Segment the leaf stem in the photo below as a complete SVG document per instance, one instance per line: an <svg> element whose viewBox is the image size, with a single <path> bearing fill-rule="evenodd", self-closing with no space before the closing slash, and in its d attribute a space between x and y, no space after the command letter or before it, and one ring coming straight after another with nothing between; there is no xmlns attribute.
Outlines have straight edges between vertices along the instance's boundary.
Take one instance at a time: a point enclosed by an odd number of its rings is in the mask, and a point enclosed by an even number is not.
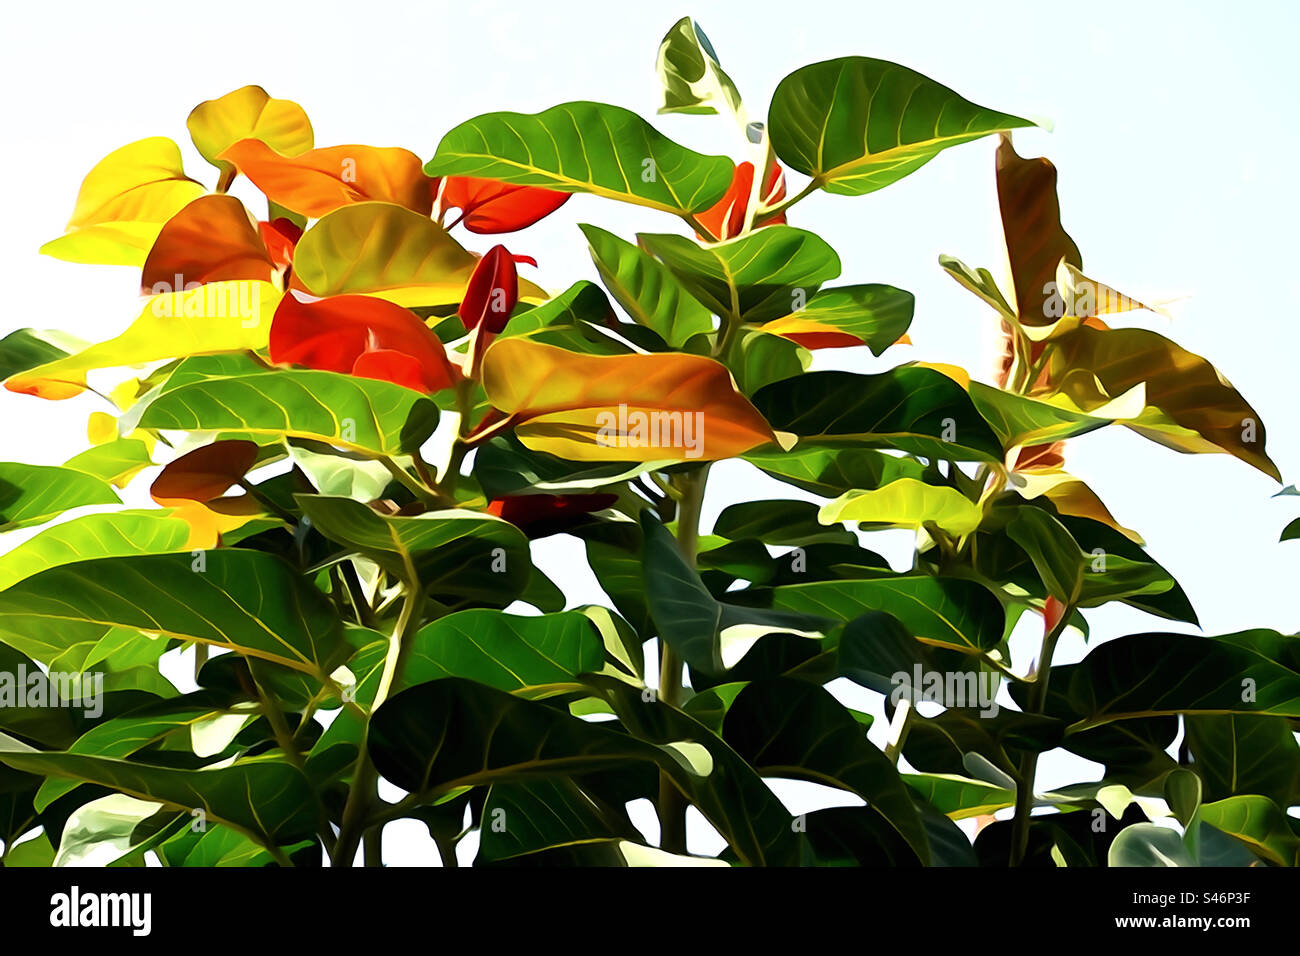
<svg viewBox="0 0 1300 956"><path fill-rule="evenodd" d="M709 467L707 463L698 469L679 475L676 484L680 496L678 500L676 539L679 551L690 568L695 568L699 534L699 526ZM657 808L661 826L661 848L672 853L686 853L686 800L668 776L661 773ZM659 679L659 698L669 706L680 707L684 701L683 660L661 635L659 639L659 651L661 663Z"/></svg>
<svg viewBox="0 0 1300 956"><path fill-rule="evenodd" d="M339 837L331 860L332 866L350 866L355 857L358 846L367 828L367 818L375 801L378 776L364 738L360 743L351 786L341 821ZM390 638L385 664L370 712L372 716L386 699L398 677L411 645L411 640L420 622L420 612L424 604L424 594L417 582L407 582L407 590L398 621Z"/></svg>
<svg viewBox="0 0 1300 956"><path fill-rule="evenodd" d="M1022 865L1027 850L1030 821L1033 803L1034 784L1039 753L1029 750L1021 758L1012 827L1009 863L1012 867ZM1053 627L1044 634L1040 652L1038 670L1028 692L1025 713L1042 714L1046 704L1053 655L1058 641L1068 624L1074 610L1073 605L1066 605L1061 617Z"/></svg>

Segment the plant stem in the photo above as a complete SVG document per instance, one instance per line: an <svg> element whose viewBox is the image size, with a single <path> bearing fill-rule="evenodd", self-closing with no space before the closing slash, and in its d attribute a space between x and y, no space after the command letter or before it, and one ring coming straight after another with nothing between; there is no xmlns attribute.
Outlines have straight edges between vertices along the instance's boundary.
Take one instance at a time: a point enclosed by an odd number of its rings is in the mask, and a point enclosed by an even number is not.
<svg viewBox="0 0 1300 956"><path fill-rule="evenodd" d="M367 817L375 801L378 776L363 738L360 744L351 786L342 817L338 841L331 858L332 866L350 866L366 829ZM420 623L420 611L424 603L424 594L416 582L407 582L407 590L398 621L390 638L388 652L378 688L370 712L371 716L386 699L400 672L410 648L411 640Z"/></svg>
<svg viewBox="0 0 1300 956"><path fill-rule="evenodd" d="M699 533L699 524L709 467L707 463L698 469L678 476L677 488L680 493L676 537L678 548L689 567L695 567ZM658 811L661 827L661 848L672 853L686 853L686 800L668 776L660 773ZM668 706L679 707L683 704L683 662L675 650L660 635L659 642L660 666L659 697Z"/></svg>
<svg viewBox="0 0 1300 956"><path fill-rule="evenodd" d="M1019 775L1013 819L1009 862L1011 866L1019 866L1023 861L1027 848L1037 763L1039 755L1036 751L1029 751L1022 756L1019 768ZM1074 609L1072 605L1067 605L1059 620L1044 636L1040 650L1038 671L1028 691L1025 713L1041 714L1045 707L1051 671L1051 663L1057 642L1067 626Z"/></svg>

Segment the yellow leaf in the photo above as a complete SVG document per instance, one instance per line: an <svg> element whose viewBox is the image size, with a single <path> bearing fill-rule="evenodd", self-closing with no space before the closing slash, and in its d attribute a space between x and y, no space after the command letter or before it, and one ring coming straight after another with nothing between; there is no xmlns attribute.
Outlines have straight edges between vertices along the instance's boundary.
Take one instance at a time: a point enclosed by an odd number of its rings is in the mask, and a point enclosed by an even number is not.
<svg viewBox="0 0 1300 956"><path fill-rule="evenodd" d="M1147 310L1168 316L1168 310L1142 302L1088 277L1067 261L1063 260L1057 266L1056 282L1067 306L1067 315L1084 318L1100 315L1114 314L1136 310Z"/></svg>
<svg viewBox="0 0 1300 956"><path fill-rule="evenodd" d="M822 524L851 521L915 528L931 523L953 535L965 535L974 531L982 520L982 509L954 488L931 485L913 478L899 478L875 490L851 490L820 508L818 519Z"/></svg>
<svg viewBox="0 0 1300 956"><path fill-rule="evenodd" d="M295 250L292 286L320 297L359 293L373 295L406 307L441 305L460 302L479 258L459 245L442 227L425 216L390 203L366 202L343 207L325 216L303 235ZM537 302L546 299L546 294L534 284L519 279L520 299Z"/></svg>
<svg viewBox="0 0 1300 956"><path fill-rule="evenodd" d="M775 438L766 421L735 387L727 368L711 359L687 354L646 354L598 356L573 352L518 336L499 339L486 350L483 366L483 384L492 405L516 421L515 434L527 447L573 460L594 461L655 461L714 460L733 457Z"/></svg>
<svg viewBox="0 0 1300 956"><path fill-rule="evenodd" d="M187 549L204 550L217 547L220 542L220 535L237 529L262 515L262 509L247 495L217 500L208 504L181 499L163 502L170 506L158 513L185 520L190 526L190 537L186 544Z"/></svg>
<svg viewBox="0 0 1300 956"><path fill-rule="evenodd" d="M95 411L90 414L87 425L87 438L92 445L101 445L118 438L118 430L117 419L108 413L100 411Z"/></svg>
<svg viewBox="0 0 1300 956"><path fill-rule="evenodd" d="M1139 329L1098 329L1082 326L1054 340L1047 377L1051 392L1063 395L1085 412L1105 405L1139 384L1145 383L1146 408L1136 419L1125 421L1126 426L1154 441L1185 453L1227 452L1280 481L1279 471L1265 451L1265 429L1257 413L1211 363L1156 333Z"/></svg>
<svg viewBox="0 0 1300 956"><path fill-rule="evenodd" d="M40 252L67 261L104 264L141 265L163 224L184 206L207 190L184 175L179 147L167 137L152 137L124 146L102 159L84 179L65 235L42 246Z"/></svg>
<svg viewBox="0 0 1300 956"><path fill-rule="evenodd" d="M294 156L312 149L314 142L312 126L304 110L294 101L271 98L260 86L251 85L243 87L216 99L203 102L193 109L186 122L194 144L204 158L227 174L234 169L232 164L219 158L220 154L231 145L243 139L256 139L285 155Z"/></svg>
<svg viewBox="0 0 1300 956"><path fill-rule="evenodd" d="M86 372L96 369L137 365L191 355L267 348L270 325L282 293L269 283L257 281L214 282L189 291L167 293L151 297L136 320L120 336L88 347L80 352L12 376L5 383L6 389L50 399L64 399L80 393L86 386Z"/></svg>
<svg viewBox="0 0 1300 956"><path fill-rule="evenodd" d="M1017 472L1013 480L1016 490L1027 499L1046 497L1060 514L1091 519L1112 527L1139 545L1145 544L1139 533L1120 524L1109 511L1105 505L1086 483L1065 471L1054 469L1034 469Z"/></svg>

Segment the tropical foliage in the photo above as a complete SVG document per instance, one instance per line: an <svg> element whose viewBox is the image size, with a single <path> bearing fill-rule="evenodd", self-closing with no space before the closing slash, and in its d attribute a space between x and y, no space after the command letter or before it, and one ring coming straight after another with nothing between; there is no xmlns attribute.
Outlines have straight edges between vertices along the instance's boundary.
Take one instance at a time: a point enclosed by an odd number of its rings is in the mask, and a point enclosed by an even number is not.
<svg viewBox="0 0 1300 956"><path fill-rule="evenodd" d="M0 558L0 833L6 866L96 861L201 866L379 863L384 826L406 818L426 825L443 861L496 865L998 865L1295 864L1300 836L1287 810L1300 800L1300 638L1258 629L1211 637L1152 632L1097 641L1080 663L1052 666L1058 639L1110 601L1195 625L1189 596L1067 463L1070 438L1118 426L1184 453L1223 453L1278 479L1257 414L1212 365L1159 334L1121 323L1145 304L1091 278L1062 223L1052 163L1017 155L1010 132L1030 125L893 62L852 56L799 68L779 83L765 117L749 109L700 28L683 18L658 50L664 113L716 114L743 133L744 156L705 155L670 139L633 111L591 101L474 117L447 131L427 161L405 148L316 144L305 110L251 85L198 105L186 125L209 170L192 178L174 140L147 138L108 154L84 178L66 233L41 249L63 260L138 268L144 305L123 333L91 345L25 327L0 340L6 388L46 400L107 401L90 416L90 447L61 466L0 463L0 533L26 529ZM970 319L998 324L1005 359L987 375L911 360L874 374L809 370L816 350L861 346L878 356L907 340L914 296L871 275L851 275L795 208L818 190L847 203L911 175L948 148L997 136L995 179L1010 278L944 255L939 265L971 293ZM558 211L575 192L642 207L652 231L630 237L581 223L598 278L551 292L519 274L533 265L521 236L483 248ZM732 504L707 531L699 522L711 464L740 458L790 489L790 498ZM608 604L573 606L530 545L557 533L579 540ZM1101 777L1047 793L1034 786L1039 755L1058 748L1102 766ZM807 780L844 791L855 804L793 816L767 781ZM886 698L886 747L867 738L872 717L844 705L825 685L845 679ZM900 572L867 546L875 531L914 530L915 559ZM726 843L716 858L687 847L686 814L692 806ZM1031 661L1011 658L1011 629L1041 619L1042 647ZM635 826L628 804L653 803L659 834ZM195 665L189 693L172 680L179 655ZM265 196L251 209L230 190Z"/></svg>

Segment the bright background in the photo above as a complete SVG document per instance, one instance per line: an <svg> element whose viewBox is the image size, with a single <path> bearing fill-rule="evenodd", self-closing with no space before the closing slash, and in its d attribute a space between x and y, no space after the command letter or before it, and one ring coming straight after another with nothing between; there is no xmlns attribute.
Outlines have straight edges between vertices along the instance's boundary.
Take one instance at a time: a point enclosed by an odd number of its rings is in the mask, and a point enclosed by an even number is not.
<svg viewBox="0 0 1300 956"><path fill-rule="evenodd" d="M6 191L0 262L9 304L0 334L22 326L63 329L94 341L115 335L138 313L136 270L64 263L37 255L38 245L61 234L82 177L106 152L142 137L166 134L181 143L189 174L211 185L216 173L194 151L183 124L193 105L251 82L304 105L314 124L317 144L401 145L427 158L444 132L471 115L502 109L531 112L574 99L602 100L637 110L678 141L705 152L737 151L736 134L723 117L654 116L659 97L653 63L659 40L676 19L689 13L701 24L757 119L782 76L807 63L853 53L905 63L985 106L1052 121L1055 129L1016 132L1021 155L1048 155L1059 168L1063 222L1081 249L1089 275L1141 299L1172 299L1173 320L1136 313L1126 320L1164 333L1211 360L1246 395L1268 427L1268 450L1290 483L1300 474L1300 416L1296 415L1295 227L1300 209L1293 178L1300 137L1294 118L1299 91L1293 44L1300 7L1283 2L1094 2L1081 9L1036 2L898 4L864 0L728 3L706 0L679 6L608 2L322 2L283 4L230 0L220 5L162 2L21 4L7 10L0 83L1 170ZM1183 583L1209 634L1259 626L1294 632L1300 625L1295 593L1300 545L1276 543L1281 527L1300 512L1300 498L1271 499L1276 484L1230 456L1181 456L1122 429L1108 429L1071 442L1067 465L1101 495L1121 522L1144 533L1151 553ZM913 358L961 364L988 381L997 349L996 322L987 308L942 273L935 261L944 252L999 273L1003 263L993 175L993 139L950 150L905 181L867 197L812 196L792 211L791 222L820 232L841 253L844 282L887 281L917 294L913 342L874 361L864 348L824 354L817 367L880 368ZM574 223L592 221L621 234L680 229L677 219L578 195L549 220L508 240L512 249L538 258L536 281L555 291L596 274ZM85 417L103 404L92 396L58 404L0 391L5 459L57 464L84 448ZM745 465L715 467L705 511L705 527L728 502L790 493ZM602 598L575 542L561 536L537 549L575 604ZM1126 609L1092 611L1093 642L1141 630L1191 630ZM1100 768L1063 754L1043 760L1039 788L1095 778ZM431 849L415 827L388 830L389 862L420 862ZM854 800L810 785L778 785L793 812ZM891 531L882 549L896 564L907 560L908 535ZM716 852L717 837L693 818L691 849ZM1036 645L1037 632L1016 637L1017 668L1023 670ZM1077 661L1086 647L1074 634L1063 640L1057 661ZM880 714L868 693L835 686L845 701ZM483 252L493 240L461 234L467 246ZM654 836L654 815L642 806L637 817Z"/></svg>

